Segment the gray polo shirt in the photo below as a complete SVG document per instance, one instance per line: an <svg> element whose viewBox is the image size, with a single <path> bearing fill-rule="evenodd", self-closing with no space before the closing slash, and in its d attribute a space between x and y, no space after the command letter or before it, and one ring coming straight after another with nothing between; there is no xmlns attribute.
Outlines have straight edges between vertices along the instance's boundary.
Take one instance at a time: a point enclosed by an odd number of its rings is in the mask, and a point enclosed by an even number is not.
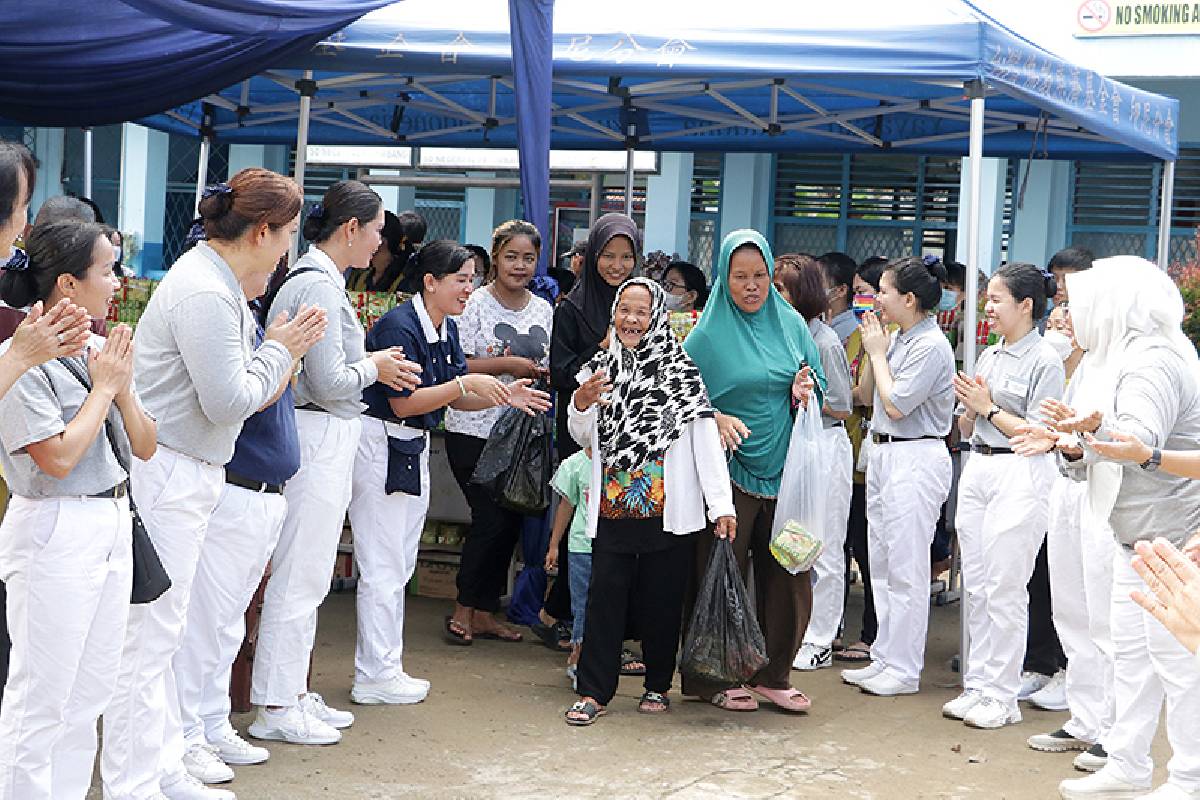
<svg viewBox="0 0 1200 800"><path fill-rule="evenodd" d="M889 419L876 387L871 428L873 432L906 438L929 436L945 436L949 433L955 401L952 382L955 368L954 355L947 339L933 318L928 316L906 331L893 333L888 352L888 362L894 381L891 402L904 416L898 420Z"/></svg>
<svg viewBox="0 0 1200 800"><path fill-rule="evenodd" d="M852 308L848 308L831 319L829 325L838 337L843 345L858 327L859 321Z"/></svg>
<svg viewBox="0 0 1200 800"><path fill-rule="evenodd" d="M1065 375L1063 363L1035 328L1020 340L1010 345L1003 341L986 349L977 362L976 374L984 377L990 389L993 403L1004 411L1025 419L1035 416L1043 400L1051 398L1063 398ZM976 419L970 441L972 445L985 445L993 447L1010 447L1009 438L981 414ZM960 403L955 412L961 415L966 410Z"/></svg>
<svg viewBox="0 0 1200 800"><path fill-rule="evenodd" d="M378 369L366 353L362 325L347 297L344 278L328 255L313 244L293 268L317 267L319 271L308 272L284 282L268 313L271 320L283 310L294 316L301 305L318 306L327 311L328 323L325 335L303 358L303 367L296 384L296 407L313 404L340 418L350 419L358 416L365 407L361 401L362 391L378 380Z"/></svg>
<svg viewBox="0 0 1200 800"><path fill-rule="evenodd" d="M1115 415L1106 418L1095 436L1106 440L1113 429L1132 434L1149 446L1167 450L1200 450L1200 393L1194 360L1188 361L1167 346L1151 347L1139 355L1136 365L1119 375L1115 393ZM1160 470L1148 472L1136 464L1122 463L1122 480L1109 521L1119 543L1130 549L1136 541L1163 537L1181 547L1200 526L1200 481L1174 476ZM1078 480L1086 480L1086 465L1102 460L1095 451L1085 446L1083 459L1073 462L1063 461L1068 475Z"/></svg>
<svg viewBox="0 0 1200 800"><path fill-rule="evenodd" d="M43 441L62 433L79 412L90 392L58 361L51 361L27 371L0 400L0 461L5 479L13 495L35 499L93 495L109 490L128 477L115 458L103 427L68 477L58 480L42 471L25 449L28 445ZM127 460L131 457L130 446L120 414L114 404L109 411L118 445ZM102 349L104 341L103 337L93 336L88 348ZM11 339L0 344L0 355L8 351ZM75 360L86 374L86 356Z"/></svg>
<svg viewBox="0 0 1200 800"><path fill-rule="evenodd" d="M850 371L846 352L836 332L818 318L814 318L808 322L810 332L817 347L826 381L825 404L835 411L850 413L852 406ZM839 421L823 413L822 420L824 427L830 428Z"/></svg>
<svg viewBox="0 0 1200 800"><path fill-rule="evenodd" d="M272 397L291 370L292 359L284 345L268 340L255 351L256 327L244 293L231 269L206 242L200 242L177 260L152 295L135 331L135 377L143 406L157 422L157 442L190 457L216 465L225 465L232 457L242 423Z"/></svg>

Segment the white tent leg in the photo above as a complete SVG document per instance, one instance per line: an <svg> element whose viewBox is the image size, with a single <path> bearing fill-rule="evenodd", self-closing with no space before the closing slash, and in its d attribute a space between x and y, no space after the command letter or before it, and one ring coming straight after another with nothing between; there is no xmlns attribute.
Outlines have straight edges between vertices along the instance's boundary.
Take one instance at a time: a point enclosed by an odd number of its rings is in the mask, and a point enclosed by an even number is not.
<svg viewBox="0 0 1200 800"><path fill-rule="evenodd" d="M210 151L210 138L204 135L200 140L198 162L198 175L195 194L195 203L194 216L199 216L199 211L198 207L208 182L208 166Z"/></svg>
<svg viewBox="0 0 1200 800"><path fill-rule="evenodd" d="M1161 269L1166 270L1169 266L1170 254L1171 220L1175 173L1175 161L1164 161L1162 173L1161 194L1161 201L1159 217L1157 249L1157 263Z"/></svg>
<svg viewBox="0 0 1200 800"><path fill-rule="evenodd" d="M633 207L635 149L632 147L627 147L627 161L625 175L624 208L624 212L626 216L632 217Z"/></svg>
<svg viewBox="0 0 1200 800"><path fill-rule="evenodd" d="M970 194L967 236L968 240L968 259L965 292L963 335L963 369L967 375L974 375L977 345L977 303L979 288L981 212L983 190L982 183L982 168L985 103L981 86L967 86L971 93L968 160L970 179ZM960 638L959 671L960 680L966 674L970 641L968 623L968 594L963 586L960 595Z"/></svg>
<svg viewBox="0 0 1200 800"><path fill-rule="evenodd" d="M294 174L294 179L304 193L307 152L311 107L311 95L307 92L302 92L300 98L297 138ZM299 233L292 243L289 253L289 265L294 264L297 258L299 242ZM310 69L304 73L304 81L311 81L313 73Z"/></svg>
<svg viewBox="0 0 1200 800"><path fill-rule="evenodd" d="M601 213L602 202L602 198L604 191L604 176L600 173L594 173L591 177L591 186L589 204L589 228L595 224Z"/></svg>
<svg viewBox="0 0 1200 800"><path fill-rule="evenodd" d="M91 128L84 128L84 135L83 196L89 199L93 199L93 132Z"/></svg>

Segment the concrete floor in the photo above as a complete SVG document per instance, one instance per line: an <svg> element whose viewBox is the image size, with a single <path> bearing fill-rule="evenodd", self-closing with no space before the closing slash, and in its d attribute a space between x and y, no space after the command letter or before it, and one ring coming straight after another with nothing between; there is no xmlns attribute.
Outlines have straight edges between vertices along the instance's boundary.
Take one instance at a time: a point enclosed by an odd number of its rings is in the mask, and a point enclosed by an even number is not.
<svg viewBox="0 0 1200 800"><path fill-rule="evenodd" d="M796 686L813 698L813 711L801 718L780 713L768 705L753 714L737 714L678 699L669 715L650 716L634 713L641 680L626 677L608 715L589 728L568 728L561 715L573 699L560 657L538 644L479 641L468 649L443 645L439 631L450 602L420 598L410 600L405 666L409 672L434 682L427 701L411 707L351 706L348 695L353 673L354 625L353 595L332 594L322 608L312 688L337 707L352 709L359 718L337 747L305 747L271 744L272 758L266 765L239 768L232 788L241 800L303 800L309 798L677 798L681 800L788 797L909 798L1056 798L1058 781L1074 775L1070 754L1036 754L1024 745L1028 735L1060 727L1067 715L1026 709L1024 723L997 731L978 731L940 717L940 706L958 693L948 661L957 649L958 605L932 608L928 662L920 695L875 699L841 683L836 668L809 674L794 672ZM1156 762L1164 765L1167 754L1160 735L1155 747ZM861 592L851 595L852 615L861 607ZM252 719L239 714L233 722L242 731Z"/></svg>

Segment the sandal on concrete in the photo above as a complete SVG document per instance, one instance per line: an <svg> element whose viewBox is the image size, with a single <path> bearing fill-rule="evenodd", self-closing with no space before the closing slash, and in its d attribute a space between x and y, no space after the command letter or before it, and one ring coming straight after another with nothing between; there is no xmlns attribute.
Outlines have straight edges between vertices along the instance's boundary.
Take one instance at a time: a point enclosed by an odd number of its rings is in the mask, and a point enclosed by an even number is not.
<svg viewBox="0 0 1200 800"><path fill-rule="evenodd" d="M465 629L462 625L451 616L445 616L444 621L443 639L449 644L459 646L470 646L473 640L470 632Z"/></svg>
<svg viewBox="0 0 1200 800"><path fill-rule="evenodd" d="M575 726L588 726L593 724L597 718L606 714L606 708L598 705L593 700L579 700L572 705L565 715L565 720L568 725Z"/></svg>
<svg viewBox="0 0 1200 800"><path fill-rule="evenodd" d="M637 709L639 713L648 714L656 714L668 712L670 709L670 698L664 694L652 691L645 691L641 697ZM661 705L663 708L651 708L650 705Z"/></svg>
<svg viewBox="0 0 1200 800"><path fill-rule="evenodd" d="M724 710L742 712L750 712L758 710L758 703L748 690L741 687L736 687L717 692L708 700L711 704Z"/></svg>
<svg viewBox="0 0 1200 800"><path fill-rule="evenodd" d="M805 713L811 708L811 701L801 692L794 688L778 689L756 686L749 686L748 689L782 710L794 713Z"/></svg>
<svg viewBox="0 0 1200 800"><path fill-rule="evenodd" d="M646 668L644 663L640 657L628 649L622 649L621 661L620 676L644 676L646 673Z"/></svg>

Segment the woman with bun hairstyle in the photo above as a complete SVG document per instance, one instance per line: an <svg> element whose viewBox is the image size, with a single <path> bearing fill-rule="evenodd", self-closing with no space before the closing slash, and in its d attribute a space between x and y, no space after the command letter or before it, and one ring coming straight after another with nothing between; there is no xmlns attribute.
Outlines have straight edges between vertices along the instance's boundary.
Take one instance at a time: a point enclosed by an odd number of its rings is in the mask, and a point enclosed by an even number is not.
<svg viewBox="0 0 1200 800"><path fill-rule="evenodd" d="M1008 440L1037 413L1043 400L1062 397L1065 379L1062 360L1036 328L1057 288L1053 275L1025 262L1001 266L987 284L985 315L1001 340L981 354L973 377L961 372L953 379L964 449L970 451L958 485L956 526L962 558L964 599L971 644L963 668L963 693L943 707L943 715L977 728L994 729L1022 721L1018 701L1028 622L1028 584L1049 523L1049 495L1057 471L1049 454L1024 459L1013 452Z"/></svg>
<svg viewBox="0 0 1200 800"><path fill-rule="evenodd" d="M875 310L864 313L860 327L863 348L870 359L870 371L859 393L874 397L870 435L873 443L866 470L866 494L871 578L879 629L871 650L871 665L841 672L842 679L868 693L886 696L918 692L928 624L929 550L942 505L948 497L951 480L951 461L943 439L950 431L954 400L954 355L932 315L940 299L946 269L934 256L903 258L889 263L881 275ZM893 323L899 329L889 335L883 325Z"/></svg>
<svg viewBox="0 0 1200 800"><path fill-rule="evenodd" d="M0 532L0 577L7 586L7 613L12 633L12 667L0 716L0 798L7 800L82 799L88 792L96 749L96 723L113 696L128 617L132 568L127 466L131 455L148 460L155 452L155 424L138 401L132 382L133 364L132 334L128 326L118 325L108 339L92 336L82 357L63 357L27 371L0 401L0 459L12 496ZM68 300L101 319L116 288L113 250L100 224L69 222L40 226L28 239L29 259L21 269L7 268L0 280L0 298L13 307ZM13 340L0 344L0 352L10 352Z"/></svg>
<svg viewBox="0 0 1200 800"><path fill-rule="evenodd" d="M263 344L256 348L255 320L245 300L264 291L267 279L296 232L302 200L299 187L289 179L264 169L251 167L206 190L199 206L207 238L180 256L155 291L136 329L134 374L142 404L157 423L157 450L149 461L133 460L131 480L133 499L173 585L160 599L132 608L115 696L105 716L102 773L105 797L115 800L140 800L161 794L171 799L230 800L232 792L205 789L182 766L185 746L171 659L179 649L194 577L210 519L225 484L223 466L231 459L243 422L275 397L292 372L293 365L324 333L325 315L320 308L302 308L295 316L279 315L267 329Z"/></svg>
<svg viewBox="0 0 1200 800"><path fill-rule="evenodd" d="M312 245L293 267L271 302L270 314L293 313L306 306L321 308L331 321L323 336L304 356L295 385L296 422L301 448L301 467L283 489L289 509L272 560L272 573L266 588L254 665L251 699L261 710L247 731L256 738L303 744L333 744L341 739L340 730L353 724L353 714L328 707L319 695L308 691L307 678L317 622L317 609L329 591L339 541L350 499L353 467L360 436L363 390L377 382L397 391L416 386L419 367L405 360L402 348L390 347L368 353L362 326L345 292L345 271L354 266L365 266L380 246L384 215L381 197L361 182L349 180L335 183L309 212L302 231Z"/></svg>
<svg viewBox="0 0 1200 800"><path fill-rule="evenodd" d="M519 378L507 383L490 374L469 371L455 318L463 314L473 289L475 262L471 251L450 240L437 240L424 245L415 258L423 286L421 292L382 317L367 335L367 348L380 351L401 347L421 368L419 385L414 389L374 383L361 396L367 406L355 465L350 515L360 576L357 587L357 643L352 701L362 704L412 704L425 700L430 682L407 675L402 665L405 588L415 569L417 553L430 498L429 433L443 421L447 407L470 413L506 404L532 414L549 410L549 395L530 388L530 378ZM447 632L452 618L446 617Z"/></svg>

